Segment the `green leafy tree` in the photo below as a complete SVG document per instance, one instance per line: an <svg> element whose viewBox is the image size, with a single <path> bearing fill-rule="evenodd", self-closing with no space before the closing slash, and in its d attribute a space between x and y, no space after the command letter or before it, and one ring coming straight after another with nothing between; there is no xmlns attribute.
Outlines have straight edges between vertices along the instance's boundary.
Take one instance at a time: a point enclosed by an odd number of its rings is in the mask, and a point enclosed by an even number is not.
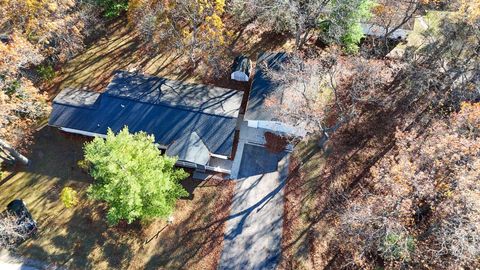
<svg viewBox="0 0 480 270"><path fill-rule="evenodd" d="M146 220L158 217L167 217L172 213L177 198L189 195L178 182L188 176L184 170L175 168L176 158L162 156L160 150L154 145L154 137L143 132L131 134L126 127L116 135L109 129L106 139L96 138L91 142L87 143L84 148L86 161L90 163L90 173L95 180L93 184L89 187L88 194L90 198L107 202L109 209L107 215L108 222L112 225L116 224L121 220L125 220L130 223L137 219Z"/></svg>
<svg viewBox="0 0 480 270"><path fill-rule="evenodd" d="M358 45L364 36L363 30L360 23L367 20L372 16L371 9L375 6L375 2L368 0L334 0L332 3L332 11L330 15L330 25L328 33L330 37L336 40L340 40L343 45L346 52L350 53L354 53L358 51Z"/></svg>

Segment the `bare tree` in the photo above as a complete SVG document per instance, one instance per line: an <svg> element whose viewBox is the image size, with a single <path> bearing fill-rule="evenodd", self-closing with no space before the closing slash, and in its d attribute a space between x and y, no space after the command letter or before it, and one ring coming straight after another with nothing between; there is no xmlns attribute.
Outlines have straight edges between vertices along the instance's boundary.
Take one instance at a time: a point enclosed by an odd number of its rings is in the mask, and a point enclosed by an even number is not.
<svg viewBox="0 0 480 270"><path fill-rule="evenodd" d="M226 47L229 34L223 22L223 16L225 4L223 0L198 2L190 0L186 1L172 1L168 2L156 0L141 1L135 0L130 2L129 17L131 23L140 34L150 48L160 48L170 50L176 50L189 56L189 64L195 67L200 61L208 63L211 68L218 69L222 66L219 64L222 54Z"/></svg>
<svg viewBox="0 0 480 270"><path fill-rule="evenodd" d="M470 21L463 13L457 13L451 12L446 14L443 18L439 18L439 23L435 31L426 31L424 34L425 37L424 44L418 48L412 48L407 51L405 58L408 64L405 69L411 78L407 80L415 86L410 88L412 95L417 96L427 94L435 106L446 106L450 107L454 110L458 110L462 101L472 101L479 100L480 96L480 88L478 83L480 79L480 19Z"/></svg>
<svg viewBox="0 0 480 270"><path fill-rule="evenodd" d="M279 1L263 0L259 1L251 0L235 0L230 3L232 13L236 14L239 19L245 21L255 19L263 25L267 25L278 32L293 33L295 40L296 46L300 47L306 40L311 31L316 28L321 15L326 13L326 8L330 0L287 1Z"/></svg>
<svg viewBox="0 0 480 270"><path fill-rule="evenodd" d="M0 247L8 249L14 248L18 242L26 239L29 233L27 227L17 223L18 218L14 215L6 212L0 216Z"/></svg>
<svg viewBox="0 0 480 270"><path fill-rule="evenodd" d="M389 38L394 32L400 29L405 28L406 25L411 24L413 25L413 20L416 14L418 14L422 5L429 1L417 0L380 0L374 10L374 14L373 23L378 25L382 27L384 31L383 35L385 39Z"/></svg>
<svg viewBox="0 0 480 270"><path fill-rule="evenodd" d="M310 134L321 133L326 137L358 114L361 107L367 104L382 107L383 101L375 94L393 79L393 70L380 61L359 59L350 57L343 57L336 54L325 53L319 56L307 56L296 53L289 55L284 62L273 68L264 67L269 78L278 85L279 89L271 94L268 99L268 105L275 108L274 113L281 120L293 126L300 126Z"/></svg>
<svg viewBox="0 0 480 270"><path fill-rule="evenodd" d="M333 90L331 77L334 63L334 59L323 59L324 61L318 59L308 60L303 56L298 54L291 54L281 63L273 67L263 66L267 75L275 84L279 85L278 90L273 92L267 99L267 105L276 108L274 112L279 119L293 126L300 127L311 134L319 132L325 132L327 128L325 121L328 107L331 106L331 98L336 94Z"/></svg>
<svg viewBox="0 0 480 270"><path fill-rule="evenodd" d="M329 29L322 32L324 36L328 36L328 40L343 44L350 43L348 36L354 32L364 35L355 30L361 30L358 23L364 20L368 17L372 2L367 0L312 0L302 1L264 0L233 0L230 4L230 9L233 14L242 21L256 20L262 25L275 30L276 32L292 34L295 39L295 44L297 48L302 48L308 38L314 31L320 29L322 30Z"/></svg>

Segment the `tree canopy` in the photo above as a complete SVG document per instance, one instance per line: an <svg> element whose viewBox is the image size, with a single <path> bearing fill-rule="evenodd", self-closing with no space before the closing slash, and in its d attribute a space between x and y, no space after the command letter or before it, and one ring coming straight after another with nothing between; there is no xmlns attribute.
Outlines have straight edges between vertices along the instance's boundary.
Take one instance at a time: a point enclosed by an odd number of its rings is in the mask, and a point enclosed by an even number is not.
<svg viewBox="0 0 480 270"><path fill-rule="evenodd" d="M107 219L110 224L116 224L121 220L125 220L129 223L139 219L146 220L158 217L167 217L172 213L177 199L188 194L178 182L189 175L183 170L175 167L176 158L162 156L154 141L154 137L143 132L131 134L126 127L116 134L109 130L106 139L96 138L91 142L87 143L84 148L86 161L90 163L90 173L95 180L89 189L88 194L93 199L104 201L109 205Z"/></svg>
<svg viewBox="0 0 480 270"><path fill-rule="evenodd" d="M95 5L88 1L25 0L0 0L0 27L1 31L0 50L0 147L18 153L14 149L29 142L30 135L36 127L36 123L48 115L47 95L41 92L39 87L43 79L51 79L55 73L53 66L66 61L84 48L84 38L94 32L99 24Z"/></svg>
<svg viewBox="0 0 480 270"><path fill-rule="evenodd" d="M221 55L229 37L229 33L225 27L223 20L223 14L225 10L225 0L219 0L212 1L202 0L181 0L169 1L147 0L131 0L128 9L130 22L137 30L142 38L152 44L152 47L157 47L177 50L181 53L185 53L189 56L190 64L196 65L199 60L207 62L215 62Z"/></svg>
<svg viewBox="0 0 480 270"><path fill-rule="evenodd" d="M355 52L358 48L358 44L363 36L362 30L359 23L365 21L371 16L370 10L374 7L374 2L369 0L319 0L297 1L267 0L232 0L230 11L241 21L255 20L268 27L278 32L284 33L293 34L295 38L295 43L298 48L302 47L309 35L315 30L320 30L320 37L328 41L343 44L348 52Z"/></svg>
<svg viewBox="0 0 480 270"><path fill-rule="evenodd" d="M344 239L342 246L349 250L361 262L369 256L379 255L392 267L403 265L422 265L434 268L448 266L447 268L477 264L480 253L480 183L478 182L480 169L480 104L463 103L460 111L454 114L447 120L436 120L423 135L416 132L398 132L396 146L397 150L377 164L371 171L372 176L370 180L371 192L365 192L362 200L356 200L342 216Z"/></svg>
<svg viewBox="0 0 480 270"><path fill-rule="evenodd" d="M46 116L48 112L48 108L46 102L47 98L45 94L41 94L31 81L21 75L23 69L28 68L43 61L43 57L36 48L29 43L25 38L18 34L12 34L10 43L6 44L0 41L0 140L8 141L12 145L16 146L24 142L32 130L30 129L36 121Z"/></svg>

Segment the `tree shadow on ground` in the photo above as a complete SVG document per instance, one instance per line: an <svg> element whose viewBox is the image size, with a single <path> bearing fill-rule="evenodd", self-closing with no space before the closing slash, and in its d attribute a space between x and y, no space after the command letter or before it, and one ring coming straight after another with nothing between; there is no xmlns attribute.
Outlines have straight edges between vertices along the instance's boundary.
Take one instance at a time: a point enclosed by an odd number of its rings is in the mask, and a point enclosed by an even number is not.
<svg viewBox="0 0 480 270"><path fill-rule="evenodd" d="M32 140L34 143L30 145L27 156L30 161L29 166L22 169L35 174L46 175L53 178L59 178L61 183L71 180L79 181L85 183L91 183L92 180L90 176L79 168L77 162L83 159L83 147L84 143L90 141L92 138L62 132L53 127L45 126L34 134Z"/></svg>
<svg viewBox="0 0 480 270"><path fill-rule="evenodd" d="M136 70L141 71L148 67L149 73L155 75L161 72L176 60L178 59L180 55L167 56L165 51L153 56L144 50L144 44L142 41L128 25L127 20L120 20L114 24L115 27L105 36L92 42L88 48L83 53L79 54L68 62L59 73L60 73L48 87L50 95L54 97L58 92L67 87L86 89L93 91L103 92L116 70ZM160 65L158 60L164 58Z"/></svg>
<svg viewBox="0 0 480 270"><path fill-rule="evenodd" d="M197 189L205 188L209 189L218 185L228 185L231 187L221 193L216 194L209 192L204 194L197 202L189 215L173 227L169 227L162 233L163 237L163 241L157 243L154 247L149 247L158 250L157 254L150 258L146 265L146 269L193 269L215 269L221 253L224 234L225 218L229 215L231 197L233 196L233 183L222 180L206 180Z"/></svg>
<svg viewBox="0 0 480 270"><path fill-rule="evenodd" d="M29 146L25 155L29 158L30 162L29 166L16 165L8 169L8 176L0 182L2 191L0 194L0 205L6 204L12 200L17 198L22 199L26 202L30 211L36 220L41 224L47 221L52 217L44 212L52 212L57 214L61 214L63 210L58 207L59 195L62 188L66 186L70 186L74 188L79 192L83 191L91 181L90 176L79 169L76 163L83 158L82 149L85 138L79 138L72 140L63 136L56 128L44 127L33 134L32 142Z"/></svg>
<svg viewBox="0 0 480 270"><path fill-rule="evenodd" d="M195 229L224 216L228 214L233 187L224 181L196 181L188 178L183 184L191 194L190 198L178 201L173 225L167 225L166 221L158 220L143 224L136 221L130 225L122 223L110 228L105 221L106 208L103 203L90 201L85 197L85 192L81 192L80 205L75 206L72 210L65 209L58 200L58 194L63 186L70 181L64 183L56 179L61 176L73 180L68 167L51 172L49 177L39 175L47 172L44 159L34 159L30 169L36 173L28 176L39 179L27 179L32 183L23 189L36 188L40 185L48 185L47 191L41 191L41 196L35 197L30 204L39 224L39 236L35 239L27 240L19 249L24 257L38 260L69 269L99 269L144 268L145 262L150 270L165 266L177 266L186 265L190 268L203 269L203 263L212 264L216 263L223 238L223 224L219 224L214 228L199 230ZM37 141L46 140L52 145L58 146L68 153L72 152L72 146L63 145L63 140L72 142L81 138L62 135L54 129L47 128L46 134L40 133L36 139ZM34 146L30 155L39 157L36 147ZM62 164L60 160L53 158L52 163ZM50 153L49 147L39 149ZM80 183L81 188L86 188L86 183ZM80 150L83 142L76 146ZM47 198L53 194L55 199ZM43 157L50 157L46 152ZM58 188L54 192L51 188Z"/></svg>
<svg viewBox="0 0 480 270"><path fill-rule="evenodd" d="M120 227L109 227L104 220L105 210L103 206L97 206L91 202L83 204L72 213L71 217L66 223L62 224L60 220L56 220L51 226L59 226L51 231L40 232L39 238L44 240L41 244L31 243L22 248L23 255L29 258L33 258L51 263L70 269L92 269L105 262L110 269L118 269L128 265L133 258L133 251L140 240L142 236L141 231L137 228L131 228L127 232ZM49 236L41 234L50 234L54 237L48 239ZM59 235L52 234L55 230Z"/></svg>
<svg viewBox="0 0 480 270"><path fill-rule="evenodd" d="M185 54L164 46L158 46L152 49L148 44L142 40L128 24L127 19L121 19L111 22L106 31L100 32L95 37L88 41L86 50L66 63L52 82L46 85L51 99L60 91L68 87L83 89L100 92L104 91L116 70L134 70L139 72L182 81L200 81L222 87L244 91L248 89L248 83L235 82L230 79L230 66L236 55L245 54L255 61L259 52L281 49L291 37L280 34L256 29L259 27L253 27L252 30L244 31L245 27L228 26L235 29L235 38L232 39L231 46L222 52L220 64L214 66L199 65L199 63L193 64L186 59ZM215 76L210 72L214 69L219 69Z"/></svg>
<svg viewBox="0 0 480 270"><path fill-rule="evenodd" d="M182 187L189 193L189 196L180 199L187 200L193 200L195 196L194 190L198 187L201 183L202 185L202 181L194 179L191 176L193 175L194 171L192 170L186 170L190 175L190 176L183 180L181 182Z"/></svg>
<svg viewBox="0 0 480 270"><path fill-rule="evenodd" d="M123 263L127 263L132 257L129 247L129 242L124 240L124 234L120 234L113 228L109 228L104 221L105 211L102 206L86 201L85 191L92 178L77 166L77 162L83 158L83 145L88 139L84 137L63 133L52 127L44 127L35 133L26 155L31 161L29 166L18 166L11 172L13 181L2 183L3 192L0 197L2 200L8 201L14 198L22 198L27 202L27 206L38 224L39 230L38 236L24 242L19 249L23 256L74 269L94 268L95 264L99 262L99 258L107 262L110 268L119 268ZM65 209L59 199L60 192L64 186L70 186L79 192L80 200L80 205L76 206L73 211Z"/></svg>
<svg viewBox="0 0 480 270"><path fill-rule="evenodd" d="M287 183L286 196L295 202L287 212L286 224L298 224L299 219L303 225L298 226L299 231L287 233L283 243L284 253L282 264L286 268L291 267L295 268L299 267L300 259L306 265L318 267L325 269L337 269L346 265L346 255L341 253L339 246L341 239L326 235L334 232L338 237L338 218L345 209L346 204L362 194L362 189L369 190L369 183L370 169L388 153L392 150L395 144L395 133L398 127L404 131L412 129L422 130L428 122L422 121L429 118L429 112L422 108L427 108L428 100L424 98L414 98L409 92L398 90L402 86L401 78L397 78L381 92L383 100L390 100L391 103L383 107L363 109L364 113L339 129L322 149L316 143L312 143L299 154L295 167L291 168L291 175L299 174L291 183ZM418 110L410 110L411 106L417 106ZM323 251L317 251L320 245ZM397 95L392 98L392 91ZM315 156L314 161L309 160Z"/></svg>

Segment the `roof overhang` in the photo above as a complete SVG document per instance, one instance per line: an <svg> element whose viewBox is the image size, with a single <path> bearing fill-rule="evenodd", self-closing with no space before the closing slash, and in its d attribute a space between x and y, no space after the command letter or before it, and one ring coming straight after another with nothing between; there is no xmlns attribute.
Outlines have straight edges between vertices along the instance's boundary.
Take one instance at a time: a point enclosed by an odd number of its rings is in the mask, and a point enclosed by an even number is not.
<svg viewBox="0 0 480 270"><path fill-rule="evenodd" d="M302 137L306 136L306 130L300 127L295 127L282 122L276 121L253 120L252 120L247 120L247 125L250 127L255 128L259 128L269 130L278 133L292 135L296 137Z"/></svg>

